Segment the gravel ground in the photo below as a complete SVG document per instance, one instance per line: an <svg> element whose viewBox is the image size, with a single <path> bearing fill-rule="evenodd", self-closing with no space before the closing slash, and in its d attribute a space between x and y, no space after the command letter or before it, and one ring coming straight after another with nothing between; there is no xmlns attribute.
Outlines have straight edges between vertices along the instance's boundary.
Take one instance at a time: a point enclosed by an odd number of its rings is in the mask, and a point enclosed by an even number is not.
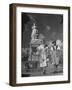
<svg viewBox="0 0 72 90"><path fill-rule="evenodd" d="M29 70L25 71L26 70L22 69L22 77L35 76L48 76L61 75L63 74L63 69L62 65L60 65L56 68L58 69L54 68L54 65L49 63L47 67L46 68L46 73L44 75L42 69L38 69L40 68L34 70L33 68L30 72Z"/></svg>

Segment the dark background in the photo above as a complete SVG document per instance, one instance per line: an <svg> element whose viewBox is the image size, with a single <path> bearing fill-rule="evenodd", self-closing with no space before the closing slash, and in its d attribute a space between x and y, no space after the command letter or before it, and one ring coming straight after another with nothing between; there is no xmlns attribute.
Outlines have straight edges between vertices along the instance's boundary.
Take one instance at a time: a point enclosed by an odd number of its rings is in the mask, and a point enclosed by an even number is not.
<svg viewBox="0 0 72 90"><path fill-rule="evenodd" d="M44 37L46 42L52 40L52 41L55 40L60 39L62 42L63 38L63 15L53 14L45 14L31 13L21 13L21 21L22 25L21 23L22 27L21 29L22 31L22 48L26 48L30 46L29 45L31 37L32 27L33 23L36 23L37 28L41 37Z"/></svg>

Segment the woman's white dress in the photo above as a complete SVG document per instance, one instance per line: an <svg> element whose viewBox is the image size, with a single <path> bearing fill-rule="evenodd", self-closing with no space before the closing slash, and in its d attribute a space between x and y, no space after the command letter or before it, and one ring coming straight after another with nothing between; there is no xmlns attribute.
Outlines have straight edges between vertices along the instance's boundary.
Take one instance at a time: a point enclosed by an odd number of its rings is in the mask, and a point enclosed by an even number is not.
<svg viewBox="0 0 72 90"><path fill-rule="evenodd" d="M39 52L40 58L39 56L40 63L40 67L46 67L46 55L44 45L39 45L41 46L38 46L37 50L38 48Z"/></svg>

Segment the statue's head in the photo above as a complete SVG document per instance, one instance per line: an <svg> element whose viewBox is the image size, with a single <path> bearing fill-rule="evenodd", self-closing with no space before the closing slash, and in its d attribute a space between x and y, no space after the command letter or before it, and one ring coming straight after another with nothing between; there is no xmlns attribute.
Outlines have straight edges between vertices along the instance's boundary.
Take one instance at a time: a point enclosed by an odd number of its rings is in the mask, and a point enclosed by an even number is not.
<svg viewBox="0 0 72 90"><path fill-rule="evenodd" d="M36 29L36 25L37 24L33 23L32 29Z"/></svg>

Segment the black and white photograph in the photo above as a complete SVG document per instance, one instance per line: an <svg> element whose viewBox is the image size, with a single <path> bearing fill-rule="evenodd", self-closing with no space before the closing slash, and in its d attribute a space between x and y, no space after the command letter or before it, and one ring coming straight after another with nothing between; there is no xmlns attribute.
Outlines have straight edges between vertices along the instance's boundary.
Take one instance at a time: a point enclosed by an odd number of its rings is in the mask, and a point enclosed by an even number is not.
<svg viewBox="0 0 72 90"><path fill-rule="evenodd" d="M21 61L21 75L22 77L39 76L47 76L58 75L62 75L63 73L63 15L55 14L47 14L31 13L21 13L21 19L22 23L21 21L22 29L21 34L22 38L21 36L22 41L21 50L22 50L21 53L22 56Z"/></svg>
<svg viewBox="0 0 72 90"><path fill-rule="evenodd" d="M18 4L11 4L10 9L10 30L10 38L11 36L10 43L10 50L11 48L10 55L10 84L13 85L38 85L49 84L66 83L70 82L70 8L68 7L56 6L40 5L36 5Z"/></svg>

